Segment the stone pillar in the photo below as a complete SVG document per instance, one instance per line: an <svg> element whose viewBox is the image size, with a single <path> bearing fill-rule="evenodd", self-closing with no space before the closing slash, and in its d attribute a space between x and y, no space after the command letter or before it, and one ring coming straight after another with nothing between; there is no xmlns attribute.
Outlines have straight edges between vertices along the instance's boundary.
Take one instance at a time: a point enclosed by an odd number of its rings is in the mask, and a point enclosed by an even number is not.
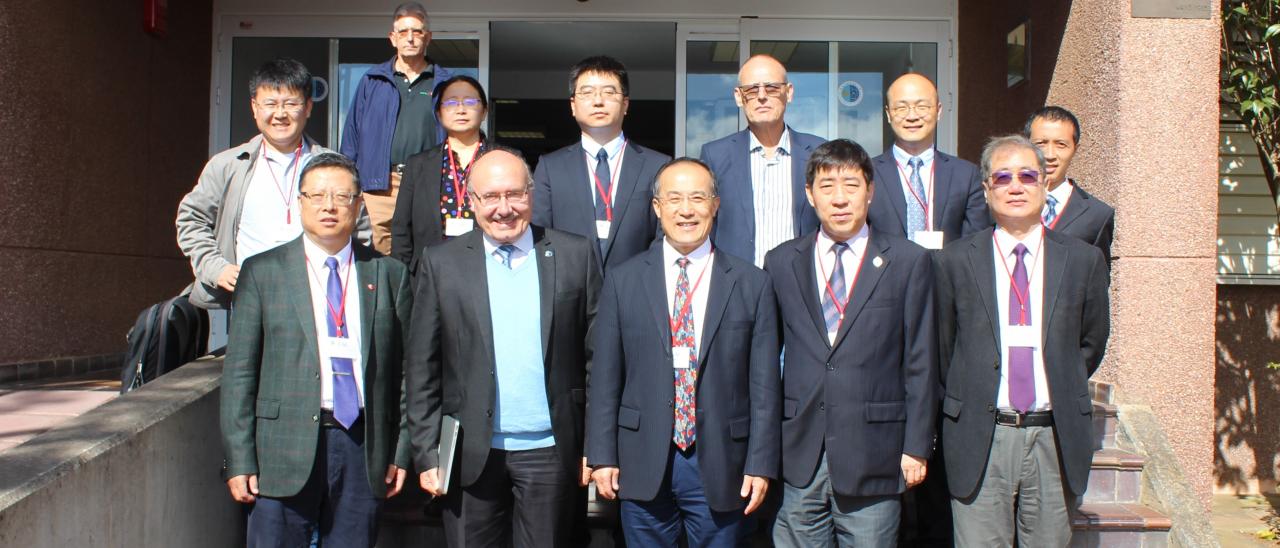
<svg viewBox="0 0 1280 548"><path fill-rule="evenodd" d="M1085 132L1071 172L1117 210L1112 279L1112 333L1106 361L1094 379L1116 383L1119 403L1148 405L1156 412L1191 484L1208 506L1213 479L1217 196L1216 192L1220 22L1218 2L1213 0L1209 19L1155 19L1130 17L1130 3L1111 0L1076 0L1071 6L1046 102L1077 112Z"/></svg>

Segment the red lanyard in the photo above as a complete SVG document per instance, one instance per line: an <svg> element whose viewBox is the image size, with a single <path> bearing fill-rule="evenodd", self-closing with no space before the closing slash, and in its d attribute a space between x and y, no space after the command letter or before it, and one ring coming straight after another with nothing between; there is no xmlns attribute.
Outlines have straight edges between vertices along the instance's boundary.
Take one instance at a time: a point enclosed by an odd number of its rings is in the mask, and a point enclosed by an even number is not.
<svg viewBox="0 0 1280 548"><path fill-rule="evenodd" d="M702 279L712 262L714 253L714 246L707 257L707 262L700 272L695 283L689 293L685 303L678 311L678 315L673 317L669 317L673 348L676 344L676 334L678 330L677 318L681 318L689 311L695 295Z"/></svg>
<svg viewBox="0 0 1280 548"><path fill-rule="evenodd" d="M594 169L590 171L596 187L599 193L600 197L606 208L606 220L612 222L612 201L610 197L610 192L605 190ZM617 181L617 177L622 164L622 159L626 150L627 140L624 139L615 168L612 171L610 189L611 191ZM588 159L588 163L596 159L587 154L584 149L584 153Z"/></svg>
<svg viewBox="0 0 1280 548"><path fill-rule="evenodd" d="M297 173L297 165L300 159L302 147L302 142L300 141L295 153L293 161L285 168L284 174L289 183L288 189L283 188L279 180L275 175L267 156L266 142L264 138L262 145L262 152L263 160L284 203L286 210L286 224L291 224L291 213L293 197L293 189L294 181L288 179L289 167L294 167L295 176Z"/></svg>
<svg viewBox="0 0 1280 548"><path fill-rule="evenodd" d="M932 220L930 214L930 206L934 192L935 181L936 177L936 157L930 164L930 180L926 194L928 198L928 201L918 195L910 183L906 173L902 165L895 160L895 163L911 195L921 206L924 213L926 230L932 230Z"/></svg>
<svg viewBox="0 0 1280 548"><path fill-rule="evenodd" d="M454 150L446 143L446 148L445 152L448 156L451 173L454 183L454 187L455 199L457 203L458 218L462 218L462 214L467 195L465 180L469 173L470 164L463 170L460 177L458 168L454 158ZM479 142L476 152L472 157L473 160L483 149L483 142Z"/></svg>
<svg viewBox="0 0 1280 548"><path fill-rule="evenodd" d="M1025 295L1018 289L1008 265L1006 256L1001 249L997 238L993 230L993 241L997 251L1000 255L1000 260L1005 269L1010 281L1010 285L1020 306L1019 312L1020 314L1018 325L1027 325L1026 316L1026 304L1029 298L1029 294ZM1044 233L1042 229L1039 247L1036 254L1036 257L1028 271L1028 292L1029 292L1035 269L1040 261L1044 245Z"/></svg>
<svg viewBox="0 0 1280 548"><path fill-rule="evenodd" d="M823 260L825 252L819 251L817 257L826 287L827 294L831 299L836 308L842 323L848 303L856 286L863 260L856 260L857 266L855 270L843 303L836 300L834 296L834 291L830 283L830 279L825 268ZM849 251L852 253L852 246Z"/></svg>
<svg viewBox="0 0 1280 548"><path fill-rule="evenodd" d="M346 334L345 327L345 310L347 291L348 286L351 276L351 268L354 251L348 256L347 269L348 273L346 279L342 280L341 303L337 309L333 308L333 303L328 300L327 291L325 299L327 306L327 310L333 320L338 332L337 336L341 337ZM318 274L315 271L311 261L304 251L304 256L307 261L308 271L316 281L318 285L325 286L320 281Z"/></svg>

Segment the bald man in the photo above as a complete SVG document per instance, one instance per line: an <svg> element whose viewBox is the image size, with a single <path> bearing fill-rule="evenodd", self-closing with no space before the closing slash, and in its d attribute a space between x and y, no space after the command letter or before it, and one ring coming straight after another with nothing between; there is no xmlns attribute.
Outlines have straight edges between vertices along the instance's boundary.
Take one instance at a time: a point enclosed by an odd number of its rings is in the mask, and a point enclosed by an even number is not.
<svg viewBox="0 0 1280 548"><path fill-rule="evenodd" d="M784 117L787 105L793 99L794 89L781 62L767 55L756 55L747 60L739 71L738 84L733 91L735 102L743 111L748 125L746 129L704 145L699 156L713 171L720 184L721 206L711 239L720 250L762 267L766 253L777 245L817 229L818 220L805 195L805 165L813 149L825 142L824 138L794 131L785 124Z"/></svg>
<svg viewBox="0 0 1280 548"><path fill-rule="evenodd" d="M944 244L971 233L993 226L985 204L977 167L971 163L936 150L936 131L942 108L936 87L929 79L918 74L906 74L893 81L887 92L885 114L895 135L894 146L874 159L874 179L881 185L873 200L869 213L869 221L879 229L903 236L929 249L941 249Z"/></svg>

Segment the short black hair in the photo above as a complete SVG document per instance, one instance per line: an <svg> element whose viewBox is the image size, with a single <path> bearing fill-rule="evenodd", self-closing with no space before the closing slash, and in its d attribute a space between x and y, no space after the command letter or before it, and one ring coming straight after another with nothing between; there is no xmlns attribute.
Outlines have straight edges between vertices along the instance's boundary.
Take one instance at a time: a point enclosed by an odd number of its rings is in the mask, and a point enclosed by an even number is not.
<svg viewBox="0 0 1280 548"><path fill-rule="evenodd" d="M312 76L308 69L300 62L291 58L278 58L262 64L252 75L249 81L250 99L255 98L259 88L280 89L301 92L305 100L310 101L312 94Z"/></svg>
<svg viewBox="0 0 1280 548"><path fill-rule="evenodd" d="M806 164L805 173L805 184L808 188L814 184L817 173L821 170L837 170L841 168L855 167L861 170L865 181L869 184L873 184L874 170L870 156L862 146L850 139L835 139L818 146L811 154Z"/></svg>
<svg viewBox="0 0 1280 548"><path fill-rule="evenodd" d="M337 168L345 170L351 174L356 187L356 194L360 194L360 182L358 170L355 163L343 154L332 152L324 152L313 156L303 168L299 177L298 189L300 193L308 174L315 169L328 168Z"/></svg>
<svg viewBox="0 0 1280 548"><path fill-rule="evenodd" d="M462 74L457 74L437 84L433 90L434 102L434 110L438 113L440 110L444 92L452 83L464 82L470 85L477 91L479 100L483 108L487 111L488 107L487 95L482 85L474 78L470 76Z"/></svg>
<svg viewBox="0 0 1280 548"><path fill-rule="evenodd" d="M393 23L403 17L414 17L422 20L425 25L429 23L428 15L424 6L418 2L407 2L399 5L393 13Z"/></svg>
<svg viewBox="0 0 1280 548"><path fill-rule="evenodd" d="M1073 127L1073 138L1074 144L1080 144L1081 128L1078 118L1070 111L1060 106L1045 106L1035 111L1029 116L1024 125L1023 132L1023 136L1030 138L1032 124L1038 119L1042 119L1047 121L1066 122L1070 122Z"/></svg>
<svg viewBox="0 0 1280 548"><path fill-rule="evenodd" d="M569 78L569 92L571 99L577 91L576 85L580 76L585 73L598 73L615 76L619 81L623 97L629 97L629 80L627 71L624 65L613 57L600 55L589 57L580 61L571 68Z"/></svg>
<svg viewBox="0 0 1280 548"><path fill-rule="evenodd" d="M704 162L696 158L685 156L670 160L659 168L654 177L651 190L653 197L657 198L659 193L659 182L663 173L670 168L683 164L693 164L699 166L709 174L712 182L712 196L718 196L718 183L714 171Z"/></svg>

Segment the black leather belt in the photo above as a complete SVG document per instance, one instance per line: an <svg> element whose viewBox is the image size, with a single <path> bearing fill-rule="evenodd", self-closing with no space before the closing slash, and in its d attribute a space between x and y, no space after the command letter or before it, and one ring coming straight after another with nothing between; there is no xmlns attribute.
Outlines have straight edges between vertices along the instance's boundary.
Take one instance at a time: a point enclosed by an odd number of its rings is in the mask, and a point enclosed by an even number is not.
<svg viewBox="0 0 1280 548"><path fill-rule="evenodd" d="M998 411L996 417L996 424L1001 425L1017 427L1048 427L1054 424L1052 411L1045 411L1025 413Z"/></svg>
<svg viewBox="0 0 1280 548"><path fill-rule="evenodd" d="M344 427L334 416L333 411L326 409L322 409L320 415L320 422L322 427L343 429L344 430L353 430L362 424L363 414L362 412L350 428Z"/></svg>

